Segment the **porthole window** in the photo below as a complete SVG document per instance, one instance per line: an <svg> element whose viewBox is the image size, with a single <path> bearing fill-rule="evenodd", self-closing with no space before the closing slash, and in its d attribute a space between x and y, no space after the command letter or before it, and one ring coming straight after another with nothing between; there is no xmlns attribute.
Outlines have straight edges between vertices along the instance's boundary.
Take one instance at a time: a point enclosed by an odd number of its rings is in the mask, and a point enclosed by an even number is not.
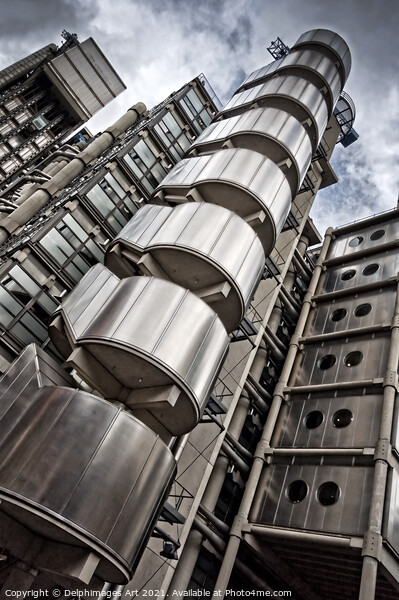
<svg viewBox="0 0 399 600"><path fill-rule="evenodd" d="M339 487L336 483L332 482L326 482L320 486L317 492L317 498L320 503L324 506L329 506L335 504L338 500L340 495L340 491Z"/></svg>
<svg viewBox="0 0 399 600"><path fill-rule="evenodd" d="M374 263L367 266L363 269L363 275L368 276L369 276L377 272L379 268L379 265L376 263Z"/></svg>
<svg viewBox="0 0 399 600"><path fill-rule="evenodd" d="M381 229L379 230L377 230L370 235L370 240L375 241L382 238L385 234L385 230Z"/></svg>
<svg viewBox="0 0 399 600"><path fill-rule="evenodd" d="M371 304L367 303L365 303L356 307L354 311L354 315L357 317L360 317L365 316L370 313L370 312L372 308Z"/></svg>
<svg viewBox="0 0 399 600"><path fill-rule="evenodd" d="M354 351L347 354L344 360L344 364L348 367L358 366L363 359L363 354L359 351Z"/></svg>
<svg viewBox="0 0 399 600"><path fill-rule="evenodd" d="M349 245L349 246L354 247L358 246L359 245L363 242L364 238L362 236L358 236L350 240Z"/></svg>
<svg viewBox="0 0 399 600"><path fill-rule="evenodd" d="M308 487L305 481L301 480L297 480L290 483L288 487L286 493L287 497L290 502L295 504L301 502L306 496L308 492Z"/></svg>
<svg viewBox="0 0 399 600"><path fill-rule="evenodd" d="M342 320L347 314L347 310L344 308L339 308L334 311L331 316L331 320L335 322Z"/></svg>
<svg viewBox="0 0 399 600"><path fill-rule="evenodd" d="M314 429L320 426L324 419L323 413L321 411L315 410L308 413L305 418L305 426L309 429Z"/></svg>
<svg viewBox="0 0 399 600"><path fill-rule="evenodd" d="M319 362L319 368L322 370L326 370L332 367L336 362L336 358L333 354L329 354L322 357Z"/></svg>
<svg viewBox="0 0 399 600"><path fill-rule="evenodd" d="M354 269L352 269L345 271L341 276L341 280L347 281L348 280L349 280L355 276L356 272Z"/></svg>
<svg viewBox="0 0 399 600"><path fill-rule="evenodd" d="M332 420L334 427L339 428L343 428L349 426L353 420L353 415L351 411L347 409L342 409L338 411L333 415Z"/></svg>

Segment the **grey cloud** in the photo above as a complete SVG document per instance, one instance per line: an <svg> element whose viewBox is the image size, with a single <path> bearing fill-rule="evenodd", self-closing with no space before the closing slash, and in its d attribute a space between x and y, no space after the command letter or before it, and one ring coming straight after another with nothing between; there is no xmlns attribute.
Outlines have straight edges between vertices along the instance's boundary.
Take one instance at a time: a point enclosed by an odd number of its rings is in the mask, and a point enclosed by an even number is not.
<svg viewBox="0 0 399 600"><path fill-rule="evenodd" d="M261 0L16 0L2 3L0 58L4 66L47 43L56 42L62 28L77 32L81 40L92 35L128 85L128 90L94 119L93 130L102 129L135 101L142 100L152 106L202 71L225 102L248 73L271 61L266 48L278 35L290 47L303 31L319 27L331 29L342 35L352 50L353 66L346 91L353 97L357 108L356 128L360 135L359 141L348 149L337 148L333 158L333 165L340 179L339 184L321 192L314 211L322 229L327 216L333 224L350 220L352 215L387 208L394 203L399 181L396 167L399 94L397 80L399 53L399 15L397 0L280 0L276 2Z"/></svg>

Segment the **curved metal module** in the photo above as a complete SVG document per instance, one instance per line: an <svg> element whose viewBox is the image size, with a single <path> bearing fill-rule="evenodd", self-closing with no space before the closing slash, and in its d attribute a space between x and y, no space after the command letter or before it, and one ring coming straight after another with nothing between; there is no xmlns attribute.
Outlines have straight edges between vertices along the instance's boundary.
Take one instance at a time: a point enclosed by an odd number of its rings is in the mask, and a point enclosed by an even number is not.
<svg viewBox="0 0 399 600"><path fill-rule="evenodd" d="M77 369L82 378L108 398L123 402L131 408L134 414L157 430L168 430L173 436L185 433L194 428L201 416L227 351L229 339L225 329L214 311L192 293L171 282L152 277L131 277L121 280L99 263L89 271L55 313L49 328L50 337L69 365Z"/></svg>
<svg viewBox="0 0 399 600"><path fill-rule="evenodd" d="M140 209L109 246L105 259L105 265L121 278L134 274L138 268L146 275L152 274L172 281L193 292L211 306L229 332L237 328L244 316L263 271L265 258L261 243L254 231L240 218L232 212L213 204L201 203L187 203L173 208L149 205Z"/></svg>
<svg viewBox="0 0 399 600"><path fill-rule="evenodd" d="M238 88L238 92L255 86L265 82L276 74L288 74L301 77L313 83L325 96L329 111L331 113L343 86L342 80L336 64L315 46L310 49L300 49L295 51L291 51L288 55L250 74L246 81Z"/></svg>
<svg viewBox="0 0 399 600"><path fill-rule="evenodd" d="M31 559L36 567L43 570L51 570L72 577L68 556L81 560L87 559L92 568L86 575L88 582L93 574L108 582L123 584L129 581L150 535L175 475L176 462L170 450L155 433L131 415L108 402L90 394L69 388L49 386L34 390L30 387L28 396L25 389L15 394L18 383L18 373L8 389L8 409L0 418L0 450L2 458L0 469L0 521L3 513L12 518L17 532L25 531L26 543L34 548L41 544L41 554ZM7 547L18 557L23 547L22 534L7 539ZM62 551L66 559L55 568L49 555ZM4 542L5 527L1 527L0 542Z"/></svg>
<svg viewBox="0 0 399 600"><path fill-rule="evenodd" d="M328 121L328 109L323 95L315 85L299 76L280 74L264 83L235 94L218 115L225 117L239 115L247 111L252 107L273 107L284 110L289 113L304 125L309 135L312 145L312 150L315 151L323 134Z"/></svg>
<svg viewBox="0 0 399 600"><path fill-rule="evenodd" d="M317 50L326 54L331 60L335 61L338 59L338 66L342 80L342 85L344 85L349 75L351 68L351 54L348 46L341 36L329 30L321 29L315 29L302 34L292 48L294 50L298 48L313 48L317 47Z"/></svg>
<svg viewBox="0 0 399 600"><path fill-rule="evenodd" d="M236 213L250 224L261 240L266 256L270 253L287 217L291 204L292 195L288 180L280 168L275 165L273 161L257 152L251 150L238 148L220 150L214 154L184 159L172 169L155 192L161 199L173 202L187 202L190 198L223 206Z"/></svg>
<svg viewBox="0 0 399 600"><path fill-rule="evenodd" d="M199 136L189 150L192 155L208 153L220 149L229 141L236 147L252 149L270 158L283 169L290 184L293 195L295 195L306 174L312 155L312 148L308 133L302 124L288 112L275 108L255 108L241 115L229 118L213 123Z"/></svg>

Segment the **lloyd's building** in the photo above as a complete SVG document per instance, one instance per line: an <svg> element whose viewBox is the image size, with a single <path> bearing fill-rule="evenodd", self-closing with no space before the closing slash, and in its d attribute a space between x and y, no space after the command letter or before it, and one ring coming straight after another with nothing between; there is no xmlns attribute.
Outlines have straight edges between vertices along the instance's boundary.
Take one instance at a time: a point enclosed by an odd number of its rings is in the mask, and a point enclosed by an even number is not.
<svg viewBox="0 0 399 600"><path fill-rule="evenodd" d="M317 191L337 181L329 162L336 140L347 144L353 136L354 107L343 90L351 65L349 48L339 35L322 29L304 33L290 49L276 46L277 60L251 74L221 111L203 75L198 77L149 112L140 102L93 141L70 143L65 156L46 156L40 180L2 190L4 210L0 221L3 264L4 325L0 415L0 545L3 549L0 580L4 590L60 590L61 598L73 590L132 595L272 593L305 600L396 598L399 579L397 408L398 328L396 210L337 230L329 230L321 247L308 251L322 242L308 215ZM23 326L38 337L35 344L21 333ZM40 339L37 322L48 327Z"/></svg>

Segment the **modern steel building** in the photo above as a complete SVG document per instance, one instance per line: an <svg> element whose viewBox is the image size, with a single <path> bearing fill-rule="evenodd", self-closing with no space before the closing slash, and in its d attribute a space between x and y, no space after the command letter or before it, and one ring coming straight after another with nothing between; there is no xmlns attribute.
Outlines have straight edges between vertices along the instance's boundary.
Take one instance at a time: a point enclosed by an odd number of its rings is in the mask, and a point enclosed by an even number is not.
<svg viewBox="0 0 399 600"><path fill-rule="evenodd" d="M4 547L0 581L2 589L98 591L134 595L210 594L216 590L292 592L292 598L329 600L339 594L344 598L393 598L397 581L396 469L393 402L397 383L396 324L395 221L387 214L328 234L317 259L308 249L322 241L308 216L317 190L337 181L329 162L336 141L348 136L353 115L342 91L350 69L350 52L341 37L324 29L303 34L288 54L251 74L222 110L202 74L148 113L140 102L83 149L75 146L48 156L40 167L47 180L3 188L4 207L13 204L0 221L1 253L2 369L0 427L0 546Z"/></svg>
<svg viewBox="0 0 399 600"><path fill-rule="evenodd" d="M16 180L19 185L27 181L23 176L26 168L46 156L55 145L63 142L65 138L118 95L126 88L118 75L92 38L79 43L76 35L63 31L64 44L59 48L54 44L50 44L0 71L0 184ZM30 174L29 182L43 176L35 172Z"/></svg>

